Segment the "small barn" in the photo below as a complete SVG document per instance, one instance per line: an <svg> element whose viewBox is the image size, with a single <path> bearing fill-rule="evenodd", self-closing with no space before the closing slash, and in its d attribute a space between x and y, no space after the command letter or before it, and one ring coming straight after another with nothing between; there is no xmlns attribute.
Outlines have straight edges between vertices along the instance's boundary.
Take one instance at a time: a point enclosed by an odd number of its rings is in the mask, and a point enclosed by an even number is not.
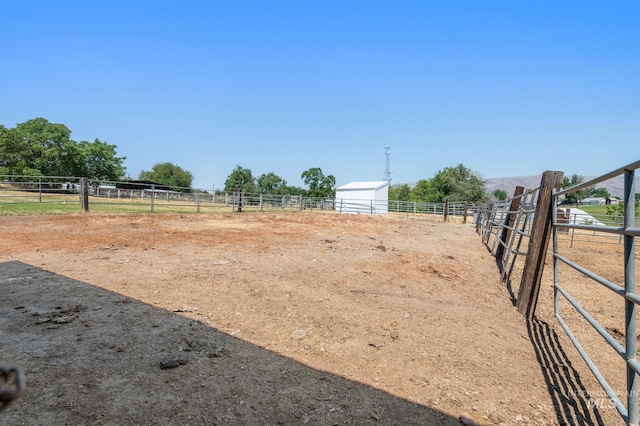
<svg viewBox="0 0 640 426"><path fill-rule="evenodd" d="M388 214L388 197L389 181L374 181L372 182L352 182L336 188L335 203L336 212L347 214Z"/></svg>

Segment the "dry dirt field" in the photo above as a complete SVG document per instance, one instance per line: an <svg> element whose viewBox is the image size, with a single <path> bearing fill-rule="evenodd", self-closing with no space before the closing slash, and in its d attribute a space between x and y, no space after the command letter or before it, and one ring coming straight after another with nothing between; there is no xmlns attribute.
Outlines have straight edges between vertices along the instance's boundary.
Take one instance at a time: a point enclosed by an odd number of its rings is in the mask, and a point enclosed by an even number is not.
<svg viewBox="0 0 640 426"><path fill-rule="evenodd" d="M1 425L212 425L216 424L419 425L459 425L461 413L482 425L622 424L617 412L609 407L592 408L584 393L602 392L551 315L551 283L547 275L540 298L539 319L528 324L515 309L494 261L472 225L437 223L403 218L301 213L278 214L190 215L142 215L4 216L0 228L0 365L22 367L28 387L24 395L0 414ZM611 319L618 308L598 308L599 297L582 289L585 299ZM603 248L597 246L592 259L604 259ZM594 345L606 362L614 356ZM566 273L580 293L580 279ZM609 329L619 327L613 318ZM603 270L614 270L605 261Z"/></svg>

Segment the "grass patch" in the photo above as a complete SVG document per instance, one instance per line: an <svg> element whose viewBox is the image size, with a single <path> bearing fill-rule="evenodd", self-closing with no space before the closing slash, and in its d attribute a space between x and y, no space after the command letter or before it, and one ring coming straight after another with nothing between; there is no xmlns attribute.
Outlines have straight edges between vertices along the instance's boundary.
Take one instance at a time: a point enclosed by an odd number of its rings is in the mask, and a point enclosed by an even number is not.
<svg viewBox="0 0 640 426"><path fill-rule="evenodd" d="M79 203L74 204L58 202L59 203L49 202L45 202L41 203L37 202L23 202L15 203L0 203L0 215L49 215L72 214L81 212L81 207Z"/></svg>

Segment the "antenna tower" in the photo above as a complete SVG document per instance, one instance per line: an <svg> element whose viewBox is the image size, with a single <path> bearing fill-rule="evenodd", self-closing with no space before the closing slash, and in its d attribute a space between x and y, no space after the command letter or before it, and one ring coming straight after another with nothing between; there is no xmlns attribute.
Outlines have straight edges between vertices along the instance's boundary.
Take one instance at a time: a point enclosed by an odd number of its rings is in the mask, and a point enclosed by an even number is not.
<svg viewBox="0 0 640 426"><path fill-rule="evenodd" d="M390 149L391 147L387 145L387 146L383 147L385 148L385 165L384 180L386 180L390 185L391 179L390 162L390 153L391 155Z"/></svg>

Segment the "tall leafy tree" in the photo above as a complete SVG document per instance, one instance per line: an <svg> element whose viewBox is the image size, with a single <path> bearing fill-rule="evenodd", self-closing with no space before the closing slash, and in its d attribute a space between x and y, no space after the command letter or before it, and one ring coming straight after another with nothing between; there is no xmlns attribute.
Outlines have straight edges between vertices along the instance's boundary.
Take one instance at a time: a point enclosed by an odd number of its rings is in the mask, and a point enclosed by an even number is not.
<svg viewBox="0 0 640 426"><path fill-rule="evenodd" d="M587 194L586 189L580 189L582 190L575 191L565 195L565 203L570 204L577 204L585 198L586 198ZM566 176L563 179L562 185L562 189L570 188L579 184L583 182L584 180L583 176L573 174L570 178Z"/></svg>
<svg viewBox="0 0 640 426"><path fill-rule="evenodd" d="M124 174L123 162L125 158L116 156L116 146L107 144L96 139L93 143L83 141L78 143L70 139L71 131L62 124L51 123L43 118L36 118L19 124L14 128L7 128L0 125L0 174L66 176L85 176L93 179L114 180L121 178Z"/></svg>
<svg viewBox="0 0 640 426"><path fill-rule="evenodd" d="M481 202L486 201L487 197L485 185L483 179L475 174L461 163L454 167L447 167L436 173L430 181L431 189L430 199L427 201L442 202L447 199L450 201L458 201Z"/></svg>
<svg viewBox="0 0 640 426"><path fill-rule="evenodd" d="M389 200L408 201L410 197L410 187L406 184L401 185L389 187L389 195L388 193Z"/></svg>
<svg viewBox="0 0 640 426"><path fill-rule="evenodd" d="M170 162L156 163L150 171L142 171L139 176L139 180L146 180L161 183L173 187L187 189L191 188L193 177L190 172Z"/></svg>
<svg viewBox="0 0 640 426"><path fill-rule="evenodd" d="M281 177L272 172L268 172L270 173L260 175L256 180L257 184L257 189L259 193L266 194L287 194L287 182Z"/></svg>
<svg viewBox="0 0 640 426"><path fill-rule="evenodd" d="M410 199L410 189L408 185L409 184L404 184L400 186L399 185L397 192L397 200L402 201L409 201Z"/></svg>
<svg viewBox="0 0 640 426"><path fill-rule="evenodd" d="M611 195L607 189L603 187L599 187L601 188L594 188L589 195L590 197L605 198L609 198L612 196Z"/></svg>
<svg viewBox="0 0 640 426"><path fill-rule="evenodd" d="M412 201L424 202L429 201L436 201L432 193L433 191L430 181L425 179L420 179L416 184L410 191L409 198Z"/></svg>
<svg viewBox="0 0 640 426"><path fill-rule="evenodd" d="M311 168L301 173L301 178L304 179L304 183L309 187L307 195L313 198L330 198L335 196L335 188L336 178L332 175L325 176L320 168Z"/></svg>
<svg viewBox="0 0 640 426"><path fill-rule="evenodd" d="M126 170L122 163L127 157L117 157L116 150L116 146L103 142L96 138L93 142L81 141L79 144L80 152L83 158L84 171L83 175L91 179L112 181L124 179Z"/></svg>
<svg viewBox="0 0 640 426"><path fill-rule="evenodd" d="M83 169L82 161L77 144L70 139L71 131L62 124L51 123L43 118L36 118L19 124L13 129L3 135L0 150L2 157L3 166L9 169L10 173L17 174L27 173L32 174L67 176L80 176Z"/></svg>
<svg viewBox="0 0 640 426"><path fill-rule="evenodd" d="M508 197L507 192L503 190L499 189L495 190L494 190L492 194L497 200L502 201L506 200Z"/></svg>
<svg viewBox="0 0 640 426"><path fill-rule="evenodd" d="M226 192L233 192L241 190L245 193L256 193L256 185L255 180L250 169L241 167L240 165L237 165L226 179L224 190Z"/></svg>
<svg viewBox="0 0 640 426"><path fill-rule="evenodd" d="M31 165L28 159L29 146L25 138L21 137L17 129L0 126L0 174L13 175L19 175L26 174L27 169L32 169ZM39 172L35 174L41 174Z"/></svg>

